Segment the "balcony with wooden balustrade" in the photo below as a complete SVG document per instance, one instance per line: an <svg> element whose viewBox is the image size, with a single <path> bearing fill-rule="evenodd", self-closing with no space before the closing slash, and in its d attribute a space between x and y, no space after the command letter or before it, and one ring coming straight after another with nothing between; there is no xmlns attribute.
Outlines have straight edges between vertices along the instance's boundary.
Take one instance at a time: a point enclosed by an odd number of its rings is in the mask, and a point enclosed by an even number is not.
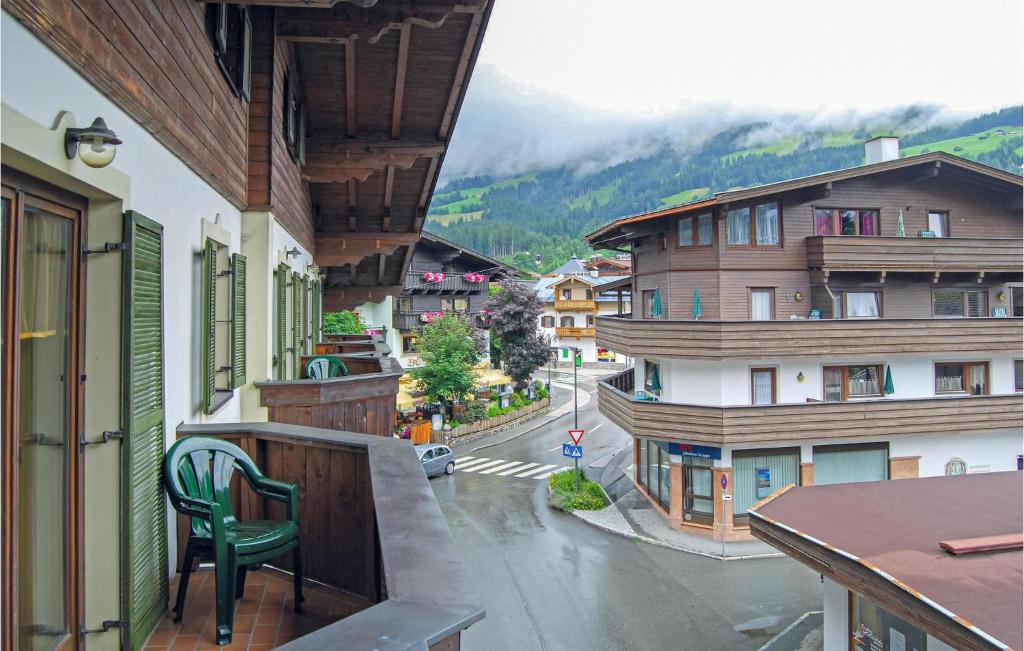
<svg viewBox="0 0 1024 651"><path fill-rule="evenodd" d="M591 338L595 337L596 331L596 327L556 327L555 330L556 336L563 339L566 338Z"/></svg>

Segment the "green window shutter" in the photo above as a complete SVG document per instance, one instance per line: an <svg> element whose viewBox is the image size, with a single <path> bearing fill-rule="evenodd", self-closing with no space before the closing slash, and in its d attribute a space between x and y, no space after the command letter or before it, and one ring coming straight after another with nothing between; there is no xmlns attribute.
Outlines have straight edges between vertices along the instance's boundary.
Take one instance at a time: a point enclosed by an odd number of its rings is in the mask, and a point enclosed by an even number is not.
<svg viewBox="0 0 1024 651"><path fill-rule="evenodd" d="M242 387L246 382L246 257L237 253L232 256L232 317L231 350L232 388Z"/></svg>
<svg viewBox="0 0 1024 651"><path fill-rule="evenodd" d="M310 355L309 337L310 333L309 286L309 282L307 278L303 276L301 284L301 289L302 303L301 308L303 352Z"/></svg>
<svg viewBox="0 0 1024 651"><path fill-rule="evenodd" d="M123 633L122 647L133 651L140 648L166 609L168 597L165 499L162 487L162 463L164 452L164 421L162 275L162 226L133 211L125 212L124 238L128 245L123 254L122 293L122 426L123 430L121 495L121 612L127 623Z"/></svg>
<svg viewBox="0 0 1024 651"><path fill-rule="evenodd" d="M312 338L314 345L321 340L321 285L319 281L314 281L312 287L312 306L313 310L312 323Z"/></svg>
<svg viewBox="0 0 1024 651"><path fill-rule="evenodd" d="M202 336L202 395L201 404L203 413L210 414L215 399L216 383L216 304L217 248L216 244L212 239L207 238L204 249L203 258L203 293Z"/></svg>
<svg viewBox="0 0 1024 651"><path fill-rule="evenodd" d="M300 277L297 272L292 272L292 333L293 357L294 361L293 370L294 370L293 377L297 379L301 374L300 368L301 364L302 346L302 319L301 306L304 301L301 295L301 286Z"/></svg>
<svg viewBox="0 0 1024 651"><path fill-rule="evenodd" d="M287 379L287 291L288 267L284 265L279 265L276 275L276 328L275 337L276 377L279 381Z"/></svg>

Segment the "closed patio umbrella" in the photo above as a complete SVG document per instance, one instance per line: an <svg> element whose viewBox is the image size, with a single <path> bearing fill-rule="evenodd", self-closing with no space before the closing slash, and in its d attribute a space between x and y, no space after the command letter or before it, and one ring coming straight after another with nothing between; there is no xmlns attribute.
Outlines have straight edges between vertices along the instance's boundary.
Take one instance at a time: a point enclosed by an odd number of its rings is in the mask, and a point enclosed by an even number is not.
<svg viewBox="0 0 1024 651"><path fill-rule="evenodd" d="M651 310L652 317L659 318L663 317L663 308L660 296L660 289L655 287L653 294Z"/></svg>
<svg viewBox="0 0 1024 651"><path fill-rule="evenodd" d="M701 318L702 314L702 308L699 291L699 288L695 287L693 297L693 318L696 320Z"/></svg>
<svg viewBox="0 0 1024 651"><path fill-rule="evenodd" d="M653 365L651 368L651 372L650 385L651 391L662 391L662 385L660 379L660 371L658 365Z"/></svg>
<svg viewBox="0 0 1024 651"><path fill-rule="evenodd" d="M897 237L906 237L904 221L903 212L901 208L898 213L897 223L896 228L896 233Z"/></svg>
<svg viewBox="0 0 1024 651"><path fill-rule="evenodd" d="M884 395L890 395L894 393L894 388L891 371L891 367L887 366L883 390Z"/></svg>

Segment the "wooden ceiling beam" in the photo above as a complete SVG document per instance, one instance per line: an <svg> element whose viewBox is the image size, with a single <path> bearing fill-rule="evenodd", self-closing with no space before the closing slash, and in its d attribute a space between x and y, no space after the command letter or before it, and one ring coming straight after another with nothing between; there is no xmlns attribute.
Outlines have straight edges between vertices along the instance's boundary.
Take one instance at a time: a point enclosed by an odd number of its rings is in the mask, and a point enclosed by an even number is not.
<svg viewBox="0 0 1024 651"><path fill-rule="evenodd" d="M336 311L349 310L369 302L379 302L389 296L396 296L402 292L404 285L398 284L396 285L359 286L343 286L329 285L324 288L322 301L323 311Z"/></svg>
<svg viewBox="0 0 1024 651"><path fill-rule="evenodd" d="M401 131L401 122L404 97L405 83L408 61L411 28L411 24L403 24L400 34L399 48L396 69L396 75L392 113L391 132L391 138L396 139L400 137Z"/></svg>
<svg viewBox="0 0 1024 651"><path fill-rule="evenodd" d="M380 254L390 255L403 246L412 246L419 238L419 233L371 232L351 232L347 233L319 234L316 239L316 253L313 260L321 267L341 267L352 264L357 264L367 257Z"/></svg>
<svg viewBox="0 0 1024 651"><path fill-rule="evenodd" d="M391 169L393 175L393 168L410 169L419 158L431 157L436 159L444 149L444 145L436 142L406 142L395 140L366 141L353 139L336 141L311 139L307 145L306 157L301 174L306 181L317 183L335 183L357 181L364 181L375 171Z"/></svg>
<svg viewBox="0 0 1024 651"><path fill-rule="evenodd" d="M386 261L387 257L383 254L378 254L378 264L377 281L378 285L383 285L384 281L384 276L386 268Z"/></svg>
<svg viewBox="0 0 1024 651"><path fill-rule="evenodd" d="M339 5L328 12L312 12L301 9L280 10L276 22L276 36L284 40L297 42L339 44L347 45L350 41L360 39L371 45L393 30L406 30L414 26L430 29L440 28L453 16L460 14L482 14L487 3L468 4L401 2L388 2L386 6L380 5L369 10Z"/></svg>
<svg viewBox="0 0 1024 651"><path fill-rule="evenodd" d="M357 38L352 38L346 43L345 50L346 118L346 133L348 137L353 138L355 137L357 130L356 87L356 52Z"/></svg>
<svg viewBox="0 0 1024 651"><path fill-rule="evenodd" d="M487 3L483 1L481 10L474 13L470 25L457 68L456 73L439 130L438 135L440 139L446 139L450 130L469 70L469 66L476 48L484 15L483 9Z"/></svg>

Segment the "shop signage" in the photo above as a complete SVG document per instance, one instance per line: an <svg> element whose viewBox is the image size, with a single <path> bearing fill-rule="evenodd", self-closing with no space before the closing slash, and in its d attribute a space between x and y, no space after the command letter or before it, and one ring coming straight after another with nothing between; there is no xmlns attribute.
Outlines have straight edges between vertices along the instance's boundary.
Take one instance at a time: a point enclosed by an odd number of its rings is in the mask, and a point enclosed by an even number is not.
<svg viewBox="0 0 1024 651"><path fill-rule="evenodd" d="M721 459L721 449L717 447L676 443L669 443L669 453L671 454L717 460Z"/></svg>
<svg viewBox="0 0 1024 651"><path fill-rule="evenodd" d="M962 458L953 457L945 464L944 471L946 476L957 476L967 474L968 471L966 462Z"/></svg>
<svg viewBox="0 0 1024 651"><path fill-rule="evenodd" d="M770 469L765 467L755 468L755 475L756 493L758 500L769 496L771 492L771 476Z"/></svg>

